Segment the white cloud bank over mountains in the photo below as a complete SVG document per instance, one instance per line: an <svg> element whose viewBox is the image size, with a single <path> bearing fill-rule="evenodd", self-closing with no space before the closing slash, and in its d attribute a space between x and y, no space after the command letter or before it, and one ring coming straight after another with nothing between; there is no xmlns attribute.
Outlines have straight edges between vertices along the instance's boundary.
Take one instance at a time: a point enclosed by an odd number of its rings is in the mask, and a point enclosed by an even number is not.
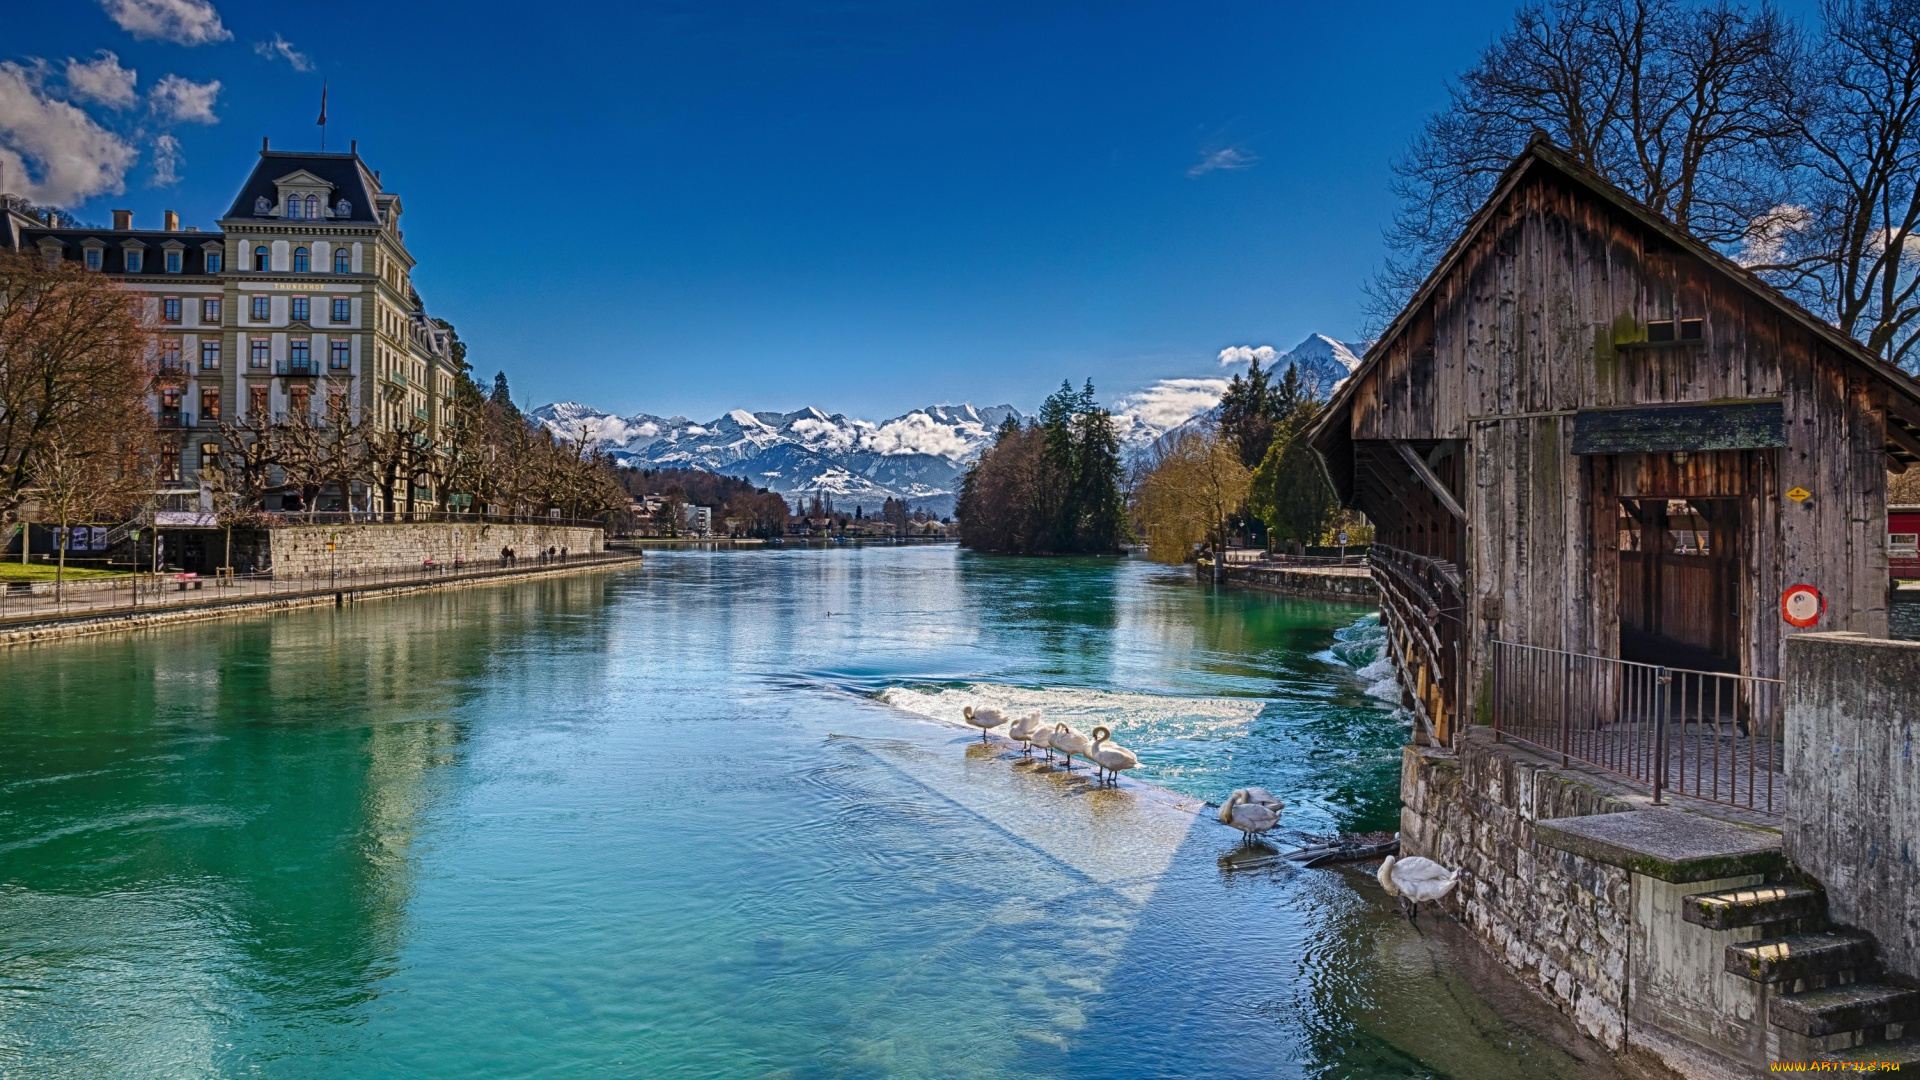
<svg viewBox="0 0 1920 1080"><path fill-rule="evenodd" d="M1011 406L935 405L876 423L810 408L784 413L733 410L707 423L643 413L622 417L576 402L560 402L532 410L536 420L566 438L591 440L624 464L645 468L693 467L740 477L793 498L829 496L843 509L859 505L875 510L886 498L902 498L938 514L950 514L964 468L987 446L1006 417L1025 418ZM1137 453L1168 432L1216 408L1229 379L1211 376L1168 378L1117 399L1112 405L1123 444ZM1231 348L1219 354L1223 366L1255 359L1280 371L1294 364L1310 379L1330 388L1359 364L1355 348L1323 335L1314 335L1284 354L1268 346Z"/></svg>

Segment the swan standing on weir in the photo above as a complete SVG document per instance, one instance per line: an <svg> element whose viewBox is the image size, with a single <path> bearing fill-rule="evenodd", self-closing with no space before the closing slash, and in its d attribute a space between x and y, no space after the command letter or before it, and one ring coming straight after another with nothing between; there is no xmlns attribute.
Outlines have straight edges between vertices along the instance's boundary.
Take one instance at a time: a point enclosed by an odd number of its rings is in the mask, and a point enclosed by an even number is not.
<svg viewBox="0 0 1920 1080"><path fill-rule="evenodd" d="M1022 754L1030 756L1033 744L1033 737L1041 729L1042 723L1039 712L1034 712L1013 721L1007 733L1009 738L1026 744Z"/></svg>
<svg viewBox="0 0 1920 1080"><path fill-rule="evenodd" d="M1073 768L1072 759L1076 755L1092 760L1091 755L1092 743L1088 737L1064 722L1056 723L1051 742L1053 748L1061 750L1066 756L1066 769L1070 772Z"/></svg>
<svg viewBox="0 0 1920 1080"><path fill-rule="evenodd" d="M983 743L987 741L987 732L1008 722L1008 718L997 709L984 707L977 710L969 704L963 708L963 716L966 723L980 729Z"/></svg>
<svg viewBox="0 0 1920 1080"><path fill-rule="evenodd" d="M1135 753L1121 746L1103 746L1111 737L1111 730L1103 725L1092 730L1091 759L1117 785L1119 771L1137 767L1140 761Z"/></svg>
<svg viewBox="0 0 1920 1080"><path fill-rule="evenodd" d="M1414 856L1403 859L1388 855L1376 875L1387 894L1397 898L1411 922L1416 918L1419 904L1423 902L1437 902L1449 893L1457 883L1458 870L1450 871L1430 859Z"/></svg>
<svg viewBox="0 0 1920 1080"><path fill-rule="evenodd" d="M1041 723L1029 738L1029 748L1039 748L1045 751L1048 761L1052 760L1054 747L1052 742L1053 730Z"/></svg>
<svg viewBox="0 0 1920 1080"><path fill-rule="evenodd" d="M1266 833L1277 825L1284 804L1275 799L1271 805L1254 801L1250 793L1252 789L1236 789L1221 807L1218 817L1219 821L1243 832L1245 840L1250 841L1257 835Z"/></svg>

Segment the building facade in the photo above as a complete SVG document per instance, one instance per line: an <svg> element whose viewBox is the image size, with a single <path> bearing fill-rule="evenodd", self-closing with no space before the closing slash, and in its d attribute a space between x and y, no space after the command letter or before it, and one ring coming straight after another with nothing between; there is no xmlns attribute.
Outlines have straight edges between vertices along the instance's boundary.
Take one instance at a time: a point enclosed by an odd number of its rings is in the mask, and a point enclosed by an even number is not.
<svg viewBox="0 0 1920 1080"><path fill-rule="evenodd" d="M429 319L411 281L416 264L399 227L403 205L356 153L274 152L264 139L257 161L228 210L211 231L185 226L168 210L159 229L136 229L131 211L115 210L112 228L60 228L25 211L22 201L5 195L0 244L102 273L140 296L144 314L155 333L153 405L162 434L162 487L180 493L197 492L199 471L219 450L222 423L306 419L324 425L343 414L377 432L411 431L437 445L449 419L460 371L451 354L448 332Z"/></svg>

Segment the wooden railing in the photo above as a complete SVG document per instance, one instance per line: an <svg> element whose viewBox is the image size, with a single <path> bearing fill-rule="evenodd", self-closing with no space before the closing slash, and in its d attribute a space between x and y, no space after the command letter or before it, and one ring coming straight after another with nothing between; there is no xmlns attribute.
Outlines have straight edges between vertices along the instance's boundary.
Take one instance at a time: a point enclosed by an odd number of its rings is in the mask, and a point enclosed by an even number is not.
<svg viewBox="0 0 1920 1080"><path fill-rule="evenodd" d="M1371 573L1380 593L1382 618L1387 634L1389 652L1425 738L1443 745L1453 741L1460 705L1461 638L1464 588L1453 564L1375 542L1369 554Z"/></svg>

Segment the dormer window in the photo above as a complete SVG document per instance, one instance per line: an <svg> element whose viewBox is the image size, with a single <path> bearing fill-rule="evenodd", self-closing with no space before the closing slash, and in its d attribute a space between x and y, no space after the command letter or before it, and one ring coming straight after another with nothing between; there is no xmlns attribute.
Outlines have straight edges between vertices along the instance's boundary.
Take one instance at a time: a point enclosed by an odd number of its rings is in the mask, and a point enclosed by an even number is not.
<svg viewBox="0 0 1920 1080"><path fill-rule="evenodd" d="M270 249L262 244L254 249L254 270L259 271L267 271L270 267Z"/></svg>
<svg viewBox="0 0 1920 1080"><path fill-rule="evenodd" d="M293 271L300 273L309 272L311 268L310 263L310 253L308 248L302 246L294 249L293 256Z"/></svg>
<svg viewBox="0 0 1920 1080"><path fill-rule="evenodd" d="M338 218L347 218L351 216L352 210L352 205L350 201L345 199L340 199L336 205L335 210L335 216Z"/></svg>
<svg viewBox="0 0 1920 1080"><path fill-rule="evenodd" d="M333 256L333 272L337 274L346 274L351 272L351 258L350 253L344 246L335 250Z"/></svg>
<svg viewBox="0 0 1920 1080"><path fill-rule="evenodd" d="M102 270L103 260L103 252L97 248L88 248L84 253L85 265L88 270L97 271Z"/></svg>
<svg viewBox="0 0 1920 1080"><path fill-rule="evenodd" d="M168 250L163 254L165 271L170 274L178 274L182 272L183 264L183 252L176 250Z"/></svg>
<svg viewBox="0 0 1920 1080"><path fill-rule="evenodd" d="M211 274L221 272L223 263L223 257L221 253L216 251L207 251L204 256L206 272Z"/></svg>
<svg viewBox="0 0 1920 1080"><path fill-rule="evenodd" d="M129 275L143 272L143 252L139 250L128 250L125 255L126 271Z"/></svg>
<svg viewBox="0 0 1920 1080"><path fill-rule="evenodd" d="M308 219L318 220L323 216L321 208L321 201L317 195L309 194L304 197L305 215Z"/></svg>

